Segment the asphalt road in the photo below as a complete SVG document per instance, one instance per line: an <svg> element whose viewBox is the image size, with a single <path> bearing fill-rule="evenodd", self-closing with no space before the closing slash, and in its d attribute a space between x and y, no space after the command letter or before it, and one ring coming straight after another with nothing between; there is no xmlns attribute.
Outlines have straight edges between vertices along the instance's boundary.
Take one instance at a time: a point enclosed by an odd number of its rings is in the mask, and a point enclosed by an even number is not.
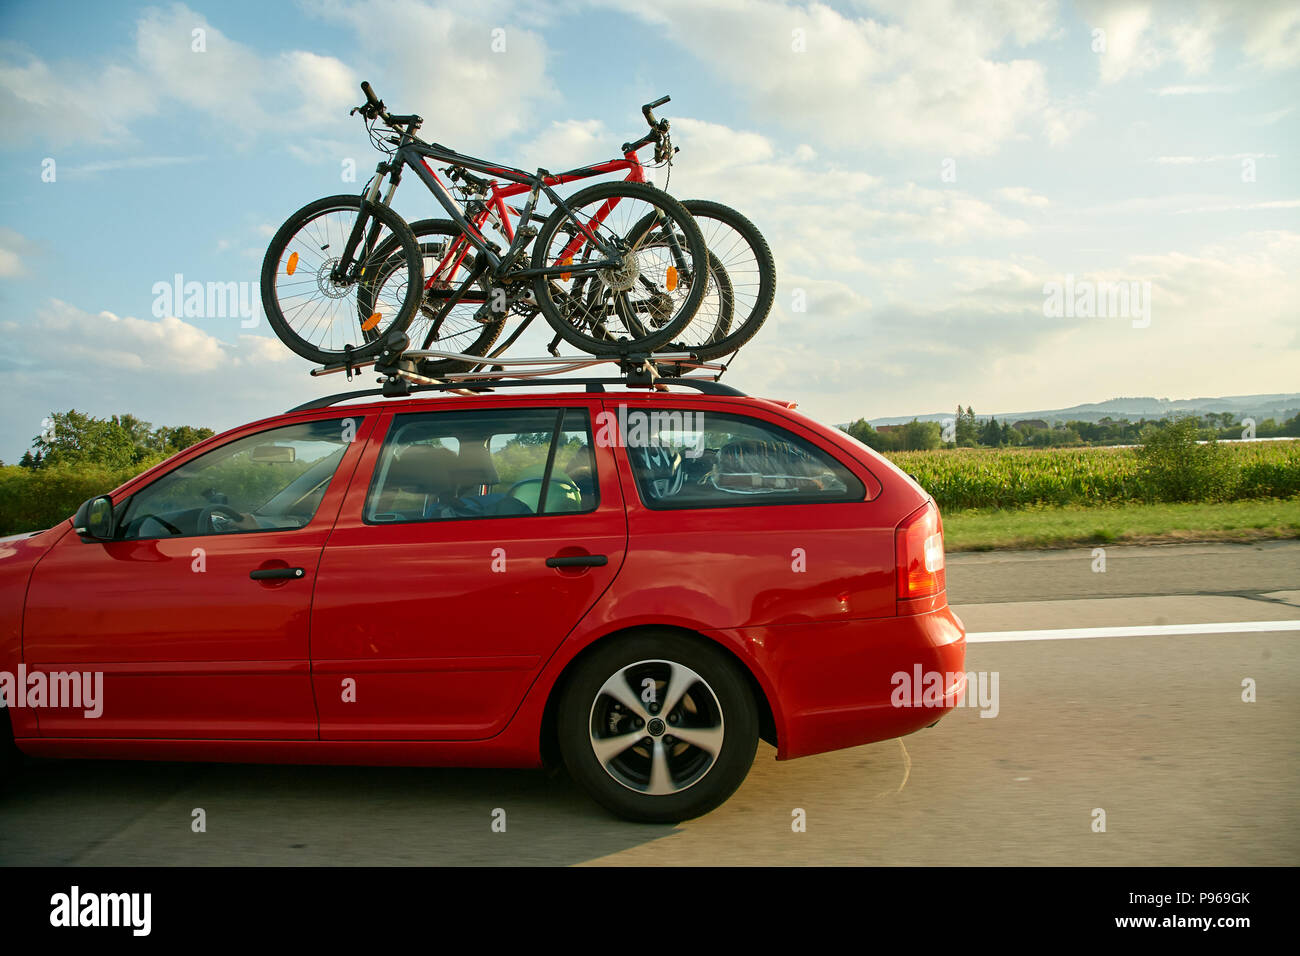
<svg viewBox="0 0 1300 956"><path fill-rule="evenodd" d="M1236 622L1300 620L1300 541L1267 544L1107 548L1105 572L1095 571L1092 549L950 555L950 599L973 634L1047 629L1211 623L1225 628L1201 634L1145 634L1079 639L972 642L966 668L998 675L997 716L983 718L977 706L959 708L937 726L904 739L783 763L763 744L746 783L720 810L677 827L624 824L593 805L566 777L542 772L55 762L32 766L20 786L0 796L0 863L71 865L194 864L1135 864L1154 865L1300 863L1299 747L1300 630L1240 633ZM191 832L193 809L206 811L207 832ZM807 832L792 832L794 810L804 810ZM506 832L491 830L496 808L505 810ZM1241 700L1245 679L1255 681L1256 702ZM1094 831L1099 809L1105 813L1105 832Z"/></svg>

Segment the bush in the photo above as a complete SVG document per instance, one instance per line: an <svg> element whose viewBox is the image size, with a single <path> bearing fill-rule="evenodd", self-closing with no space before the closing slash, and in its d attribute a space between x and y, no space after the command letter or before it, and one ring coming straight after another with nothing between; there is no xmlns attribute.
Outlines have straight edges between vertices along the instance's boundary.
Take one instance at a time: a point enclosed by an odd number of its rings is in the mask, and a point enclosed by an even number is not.
<svg viewBox="0 0 1300 956"><path fill-rule="evenodd" d="M1143 435L1142 446L1136 451L1139 463L1138 478L1144 497L1151 502L1179 502L1228 500L1235 496L1238 476L1237 464L1214 438L1203 444L1198 443L1201 433L1198 423L1191 418L1180 420L1163 428L1151 428Z"/></svg>
<svg viewBox="0 0 1300 956"><path fill-rule="evenodd" d="M110 491L154 464L159 459L155 457L125 468L94 464L56 465L35 469L12 466L0 466L0 534L12 534L49 528L73 515L79 505L88 498Z"/></svg>

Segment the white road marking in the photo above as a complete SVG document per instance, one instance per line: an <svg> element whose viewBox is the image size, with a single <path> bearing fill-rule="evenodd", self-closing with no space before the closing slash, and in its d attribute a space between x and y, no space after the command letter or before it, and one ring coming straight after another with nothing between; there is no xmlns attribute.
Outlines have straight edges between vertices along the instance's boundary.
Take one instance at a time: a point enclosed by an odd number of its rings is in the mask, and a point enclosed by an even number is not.
<svg viewBox="0 0 1300 956"><path fill-rule="evenodd" d="M968 633L966 639L968 643L981 643L1148 636L1166 636L1207 634L1300 631L1300 620L1235 622L1129 626L980 632Z"/></svg>

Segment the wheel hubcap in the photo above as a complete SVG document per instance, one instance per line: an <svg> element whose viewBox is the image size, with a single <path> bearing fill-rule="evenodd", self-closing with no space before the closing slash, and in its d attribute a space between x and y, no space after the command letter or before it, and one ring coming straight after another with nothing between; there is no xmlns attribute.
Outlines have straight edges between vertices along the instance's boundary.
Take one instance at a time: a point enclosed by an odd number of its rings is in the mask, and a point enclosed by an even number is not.
<svg viewBox="0 0 1300 956"><path fill-rule="evenodd" d="M668 795L684 791L702 779L715 765L724 741L723 711L713 690L698 673L679 663L661 660L647 660L626 666L609 678L597 693L590 712L589 735L594 755L606 772L621 785L637 792L654 795Z"/></svg>

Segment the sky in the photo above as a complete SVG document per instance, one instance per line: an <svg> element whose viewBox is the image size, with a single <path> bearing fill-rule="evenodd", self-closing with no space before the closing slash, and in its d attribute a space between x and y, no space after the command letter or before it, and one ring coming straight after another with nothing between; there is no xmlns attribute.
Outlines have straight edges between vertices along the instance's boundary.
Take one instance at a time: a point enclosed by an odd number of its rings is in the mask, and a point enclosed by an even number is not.
<svg viewBox="0 0 1300 956"><path fill-rule="evenodd" d="M1262 1L892 0L807 4L765 0L621 0L445 3L428 0L231 0L167 4L0 0L0 387L0 460L15 462L54 410L133 414L157 425L238 426L348 385L337 376L319 380L275 338L257 306L260 263L271 234L295 210L320 196L358 192L379 158L349 108L363 101L357 84L368 79L393 111L421 113L426 138L510 165L559 169L612 158L645 128L638 106L664 94L678 156L666 188L679 198L712 198L743 211L771 241L779 275L774 309L760 335L737 355L724 380L752 394L787 399L826 422L941 411L968 404L979 414L1060 407L1125 395L1182 398L1300 390L1300 109L1300 3ZM158 292L179 276L186 282L242 284L250 315L202 314ZM411 176L393 204L410 221L442 212ZM528 333L512 354L541 355L549 335Z"/></svg>

